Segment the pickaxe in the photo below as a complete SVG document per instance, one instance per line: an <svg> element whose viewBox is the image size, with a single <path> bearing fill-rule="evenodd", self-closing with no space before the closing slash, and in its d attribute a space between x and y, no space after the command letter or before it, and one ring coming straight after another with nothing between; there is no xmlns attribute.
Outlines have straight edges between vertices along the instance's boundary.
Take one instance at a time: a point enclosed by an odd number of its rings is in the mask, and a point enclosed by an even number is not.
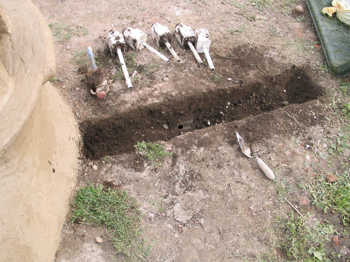
<svg viewBox="0 0 350 262"><path fill-rule="evenodd" d="M107 42L111 55L115 57L116 53L117 53L122 69L126 83L128 88L132 88L133 87L124 59L123 55L122 50L125 50L127 48L126 43L123 36L120 32L112 30L110 30L108 34Z"/></svg>
<svg viewBox="0 0 350 262"><path fill-rule="evenodd" d="M168 27L165 26L158 23L156 23L152 25L152 35L153 39L154 39L159 47L166 47L172 55L178 62L182 60L178 57L178 56L174 50L171 46L172 36L168 28Z"/></svg>
<svg viewBox="0 0 350 262"><path fill-rule="evenodd" d="M178 41L182 47L186 48L190 48L196 60L199 64L202 64L203 62L195 48L194 45L196 42L196 35L194 30L190 27L181 23L175 26L175 34Z"/></svg>
<svg viewBox="0 0 350 262"><path fill-rule="evenodd" d="M124 28L123 33L125 40L129 47L130 47L135 50L140 50L144 48L145 47L150 51L158 56L163 60L167 62L170 60L165 56L149 45L147 43L147 37L146 33L145 33L139 29L136 29L129 27L125 29Z"/></svg>

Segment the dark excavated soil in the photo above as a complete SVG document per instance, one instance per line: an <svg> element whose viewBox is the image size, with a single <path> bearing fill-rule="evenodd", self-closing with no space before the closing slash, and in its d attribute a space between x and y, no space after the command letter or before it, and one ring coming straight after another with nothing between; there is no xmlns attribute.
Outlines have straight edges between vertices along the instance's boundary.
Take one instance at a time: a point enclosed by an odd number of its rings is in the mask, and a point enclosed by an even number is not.
<svg viewBox="0 0 350 262"><path fill-rule="evenodd" d="M178 98L169 102L142 107L122 114L117 114L106 119L92 120L85 121L80 124L83 140L83 152L89 159L98 159L104 156L128 152L134 149L136 143L143 140L147 141L168 140L183 133L226 122L242 119L249 116L271 111L290 104L300 104L317 98L322 95L322 88L311 79L304 69L293 66L279 75L271 76L265 76L262 81L246 85L242 82L230 88L222 89ZM264 123L259 123L260 128L264 128Z"/></svg>

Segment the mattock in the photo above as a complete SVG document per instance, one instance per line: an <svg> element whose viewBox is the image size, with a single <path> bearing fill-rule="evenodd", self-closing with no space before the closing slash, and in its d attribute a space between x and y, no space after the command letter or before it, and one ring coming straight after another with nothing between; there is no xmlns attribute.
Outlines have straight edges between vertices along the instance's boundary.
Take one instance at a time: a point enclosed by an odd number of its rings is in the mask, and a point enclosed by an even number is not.
<svg viewBox="0 0 350 262"><path fill-rule="evenodd" d="M158 23L156 23L152 25L152 36L153 38L156 42L159 48L160 47L167 47L167 48L174 58L179 62L182 60L178 57L178 56L175 51L172 47L170 43L172 42L172 36L168 28L168 27L165 26Z"/></svg>
<svg viewBox="0 0 350 262"><path fill-rule="evenodd" d="M194 30L189 26L179 23L175 28L175 35L180 45L185 48L190 48L196 60L199 64L202 64L203 62L195 48L194 45L196 42L196 35Z"/></svg>
<svg viewBox="0 0 350 262"><path fill-rule="evenodd" d="M139 29L136 29L129 27L125 29L124 28L123 33L125 40L129 47L130 47L135 50L140 50L144 48L145 47L150 51L158 56L167 63L169 60L168 58L149 45L147 43L147 37L146 33L145 33Z"/></svg>
<svg viewBox="0 0 350 262"><path fill-rule="evenodd" d="M206 29L202 29L204 28L196 30L197 41L196 44L196 49L198 53L204 53L210 69L213 70L215 70L215 68L209 53L211 43L209 31Z"/></svg>
<svg viewBox="0 0 350 262"><path fill-rule="evenodd" d="M121 65L125 80L128 88L132 88L133 87L124 59L122 51L122 48L124 51L127 47L126 43L123 36L120 32L112 30L110 30L108 34L108 45L111 55L114 56L117 54Z"/></svg>

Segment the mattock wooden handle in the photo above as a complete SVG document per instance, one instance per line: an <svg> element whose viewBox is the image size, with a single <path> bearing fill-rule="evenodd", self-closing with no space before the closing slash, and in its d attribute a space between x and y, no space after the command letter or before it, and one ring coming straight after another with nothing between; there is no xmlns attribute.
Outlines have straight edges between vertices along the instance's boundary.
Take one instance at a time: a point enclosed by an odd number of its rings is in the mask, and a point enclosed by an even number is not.
<svg viewBox="0 0 350 262"><path fill-rule="evenodd" d="M202 64L203 62L201 58L193 45L192 42L190 42L189 40L188 45L194 56L196 60L199 64Z"/></svg>
<svg viewBox="0 0 350 262"><path fill-rule="evenodd" d="M181 61L181 60L178 56L175 51L171 46L169 42L165 42L165 44L167 48L174 58L179 62Z"/></svg>
<svg viewBox="0 0 350 262"><path fill-rule="evenodd" d="M131 82L130 76L129 75L128 70L126 66L122 52L119 46L117 49L117 51L118 57L120 62L125 79L126 83L128 88L132 88L133 86Z"/></svg>

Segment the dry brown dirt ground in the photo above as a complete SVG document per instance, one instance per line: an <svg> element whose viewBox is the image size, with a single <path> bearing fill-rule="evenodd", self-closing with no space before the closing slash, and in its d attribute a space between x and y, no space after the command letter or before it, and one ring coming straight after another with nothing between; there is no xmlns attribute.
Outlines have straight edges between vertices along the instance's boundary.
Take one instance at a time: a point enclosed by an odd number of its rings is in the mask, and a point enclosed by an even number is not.
<svg viewBox="0 0 350 262"><path fill-rule="evenodd" d="M338 83L325 69L322 53L308 13L297 15L292 11L298 1L284 1L261 7L266 1L196 0L171 1L167 0L131 1L101 0L33 0L47 18L56 40L57 77L52 80L71 106L80 125L82 136L82 159L78 187L91 183L112 183L136 198L141 210L143 235L150 248L149 261L261 261L265 257L280 256L275 228L276 218L285 216L292 209L279 196L276 188L281 184L289 188L289 200L305 212L311 207L299 207L300 194L297 185L310 181L318 170L329 170L327 159L327 144L339 133L339 122L330 105ZM137 71L132 89L127 89L117 71L118 65L104 54L102 39L112 24L120 30L127 26L137 27L149 33L151 25L157 21L172 28L180 21L197 28L206 27L211 32L212 42L211 54L217 71L211 72L205 65L199 68L190 52L174 45L183 62L166 64L145 50L137 53L129 51L126 58L130 73ZM115 255L107 234L103 229L67 223L63 229L62 242L56 258L56 262L113 261L123 260ZM78 70L86 61L86 49L90 44L98 53L98 62L112 86L106 100L98 100L89 94L84 77ZM160 142L173 155L166 158L161 166L153 166L136 155L134 145L141 140ZM236 130L248 140L253 151L268 163L276 173L276 182L267 181L253 161L242 156L234 136ZM97 236L102 236L105 240L103 244L94 243Z"/></svg>

